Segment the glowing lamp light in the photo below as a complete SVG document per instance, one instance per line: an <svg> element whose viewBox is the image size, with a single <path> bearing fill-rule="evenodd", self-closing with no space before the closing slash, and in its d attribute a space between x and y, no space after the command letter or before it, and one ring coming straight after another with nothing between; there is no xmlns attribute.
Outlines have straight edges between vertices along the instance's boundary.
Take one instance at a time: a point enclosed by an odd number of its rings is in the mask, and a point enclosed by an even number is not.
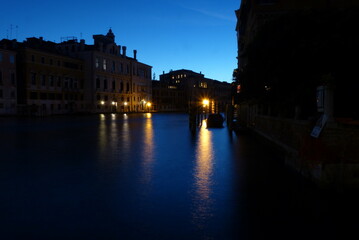
<svg viewBox="0 0 359 240"><path fill-rule="evenodd" d="M145 105L147 105L147 107L151 107L151 103L149 102Z"/></svg>
<svg viewBox="0 0 359 240"><path fill-rule="evenodd" d="M126 102L124 102L124 105L127 106L129 104Z"/></svg>
<svg viewBox="0 0 359 240"><path fill-rule="evenodd" d="M101 105L104 105L106 103L103 101L101 101Z"/></svg>
<svg viewBox="0 0 359 240"><path fill-rule="evenodd" d="M112 105L115 105L115 103L116 102L112 101Z"/></svg>
<svg viewBox="0 0 359 240"><path fill-rule="evenodd" d="M204 106L208 106L209 104L209 100L208 99L204 99L202 103L203 103Z"/></svg>

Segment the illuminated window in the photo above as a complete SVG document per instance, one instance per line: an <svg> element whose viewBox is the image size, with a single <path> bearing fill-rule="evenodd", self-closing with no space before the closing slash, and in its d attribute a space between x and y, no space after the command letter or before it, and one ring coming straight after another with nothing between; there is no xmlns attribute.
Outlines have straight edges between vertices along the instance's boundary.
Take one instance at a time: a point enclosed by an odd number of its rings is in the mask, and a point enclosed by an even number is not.
<svg viewBox="0 0 359 240"><path fill-rule="evenodd" d="M107 61L105 58L103 61L103 70L106 70L107 68Z"/></svg>
<svg viewBox="0 0 359 240"><path fill-rule="evenodd" d="M96 68L99 68L99 58L96 58L95 64Z"/></svg>
<svg viewBox="0 0 359 240"><path fill-rule="evenodd" d="M207 88L207 83L205 82L201 82L199 86L201 88Z"/></svg>

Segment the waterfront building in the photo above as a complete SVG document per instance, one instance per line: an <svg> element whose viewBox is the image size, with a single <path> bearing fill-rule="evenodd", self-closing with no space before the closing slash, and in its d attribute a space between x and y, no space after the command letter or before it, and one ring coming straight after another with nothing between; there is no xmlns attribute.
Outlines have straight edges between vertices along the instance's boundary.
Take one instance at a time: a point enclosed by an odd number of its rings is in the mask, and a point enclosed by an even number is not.
<svg viewBox="0 0 359 240"><path fill-rule="evenodd" d="M312 1L290 0L242 0L240 9L236 11L237 20L238 56L238 68L234 70L235 83L233 95L237 118L235 122L241 127L248 127L277 145L287 153L286 162L305 175L321 184L357 185L359 173L358 151L359 137L358 131L359 119L359 111L355 105L359 100L358 94L359 86L358 81L351 81L357 75L355 59L358 51L356 26L359 19L359 2L350 0Z"/></svg>
<svg viewBox="0 0 359 240"><path fill-rule="evenodd" d="M18 56L18 78L19 82L18 87L18 101L20 114L27 114L48 115L85 112L84 87L85 73L83 68L85 63L82 60L67 56L62 54L56 50L56 43L44 40L41 38L28 38L22 43L18 44L17 50Z"/></svg>
<svg viewBox="0 0 359 240"><path fill-rule="evenodd" d="M16 52L5 49L0 47L0 115L13 115L17 113L17 85L16 64Z"/></svg>
<svg viewBox="0 0 359 240"><path fill-rule="evenodd" d="M160 111L187 111L191 105L199 106L204 99L209 99L211 111L216 112L221 112L225 111L225 106L230 103L230 97L231 85L228 83L215 80L204 77L204 74L184 69L173 71L167 73L163 72L159 81L153 81L153 101L155 110Z"/></svg>
<svg viewBox="0 0 359 240"><path fill-rule="evenodd" d="M86 74L85 89L86 93L85 98L88 104L87 108L92 112L140 112L148 110L148 104L151 100L151 66L142 63L137 60L137 50L133 50L133 57L127 56L127 47L115 44L115 36L110 28L106 35L93 35L94 45L87 45L84 40L77 41L75 38L67 39L58 45L59 50L66 55L80 58L85 61L85 70Z"/></svg>

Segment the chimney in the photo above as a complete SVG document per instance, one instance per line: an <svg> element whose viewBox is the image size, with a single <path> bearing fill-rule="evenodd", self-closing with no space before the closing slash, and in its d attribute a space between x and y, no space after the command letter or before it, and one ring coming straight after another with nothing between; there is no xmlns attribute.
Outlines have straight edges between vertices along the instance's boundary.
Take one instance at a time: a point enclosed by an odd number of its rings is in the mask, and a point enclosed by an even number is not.
<svg viewBox="0 0 359 240"><path fill-rule="evenodd" d="M118 51L119 49L118 54L120 57L121 53L121 45L118 45Z"/></svg>
<svg viewBox="0 0 359 240"><path fill-rule="evenodd" d="M123 56L126 57L126 51L127 47L126 46L122 46Z"/></svg>
<svg viewBox="0 0 359 240"><path fill-rule="evenodd" d="M134 59L137 60L137 50L133 50L134 55Z"/></svg>

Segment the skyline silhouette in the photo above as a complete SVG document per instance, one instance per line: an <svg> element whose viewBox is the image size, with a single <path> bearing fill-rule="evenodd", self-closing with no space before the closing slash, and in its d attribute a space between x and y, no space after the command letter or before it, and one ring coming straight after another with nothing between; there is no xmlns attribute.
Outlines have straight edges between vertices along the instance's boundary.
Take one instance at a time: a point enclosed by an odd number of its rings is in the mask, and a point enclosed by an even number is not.
<svg viewBox="0 0 359 240"><path fill-rule="evenodd" d="M87 44L93 44L92 35L102 33L111 28L116 36L116 43L128 47L129 53L136 49L140 61L153 66L153 72L158 77L163 71L167 72L173 69L191 69L198 72L206 72L206 77L228 82L232 82L232 74L237 62L236 57L237 48L235 28L236 23L235 10L239 8L241 1L233 0L222 2L215 1L209 2L203 0L191 1L187 0L177 3L167 0L157 0L150 3L144 0L133 2L122 2L110 1L105 4L100 4L89 2L72 2L65 0L58 4L46 3L39 1L21 1L6 3L4 12L0 17L1 26L0 33L0 38L16 39L22 41L29 37L42 37L48 41L60 42L63 37L74 36L78 39L84 39Z"/></svg>

